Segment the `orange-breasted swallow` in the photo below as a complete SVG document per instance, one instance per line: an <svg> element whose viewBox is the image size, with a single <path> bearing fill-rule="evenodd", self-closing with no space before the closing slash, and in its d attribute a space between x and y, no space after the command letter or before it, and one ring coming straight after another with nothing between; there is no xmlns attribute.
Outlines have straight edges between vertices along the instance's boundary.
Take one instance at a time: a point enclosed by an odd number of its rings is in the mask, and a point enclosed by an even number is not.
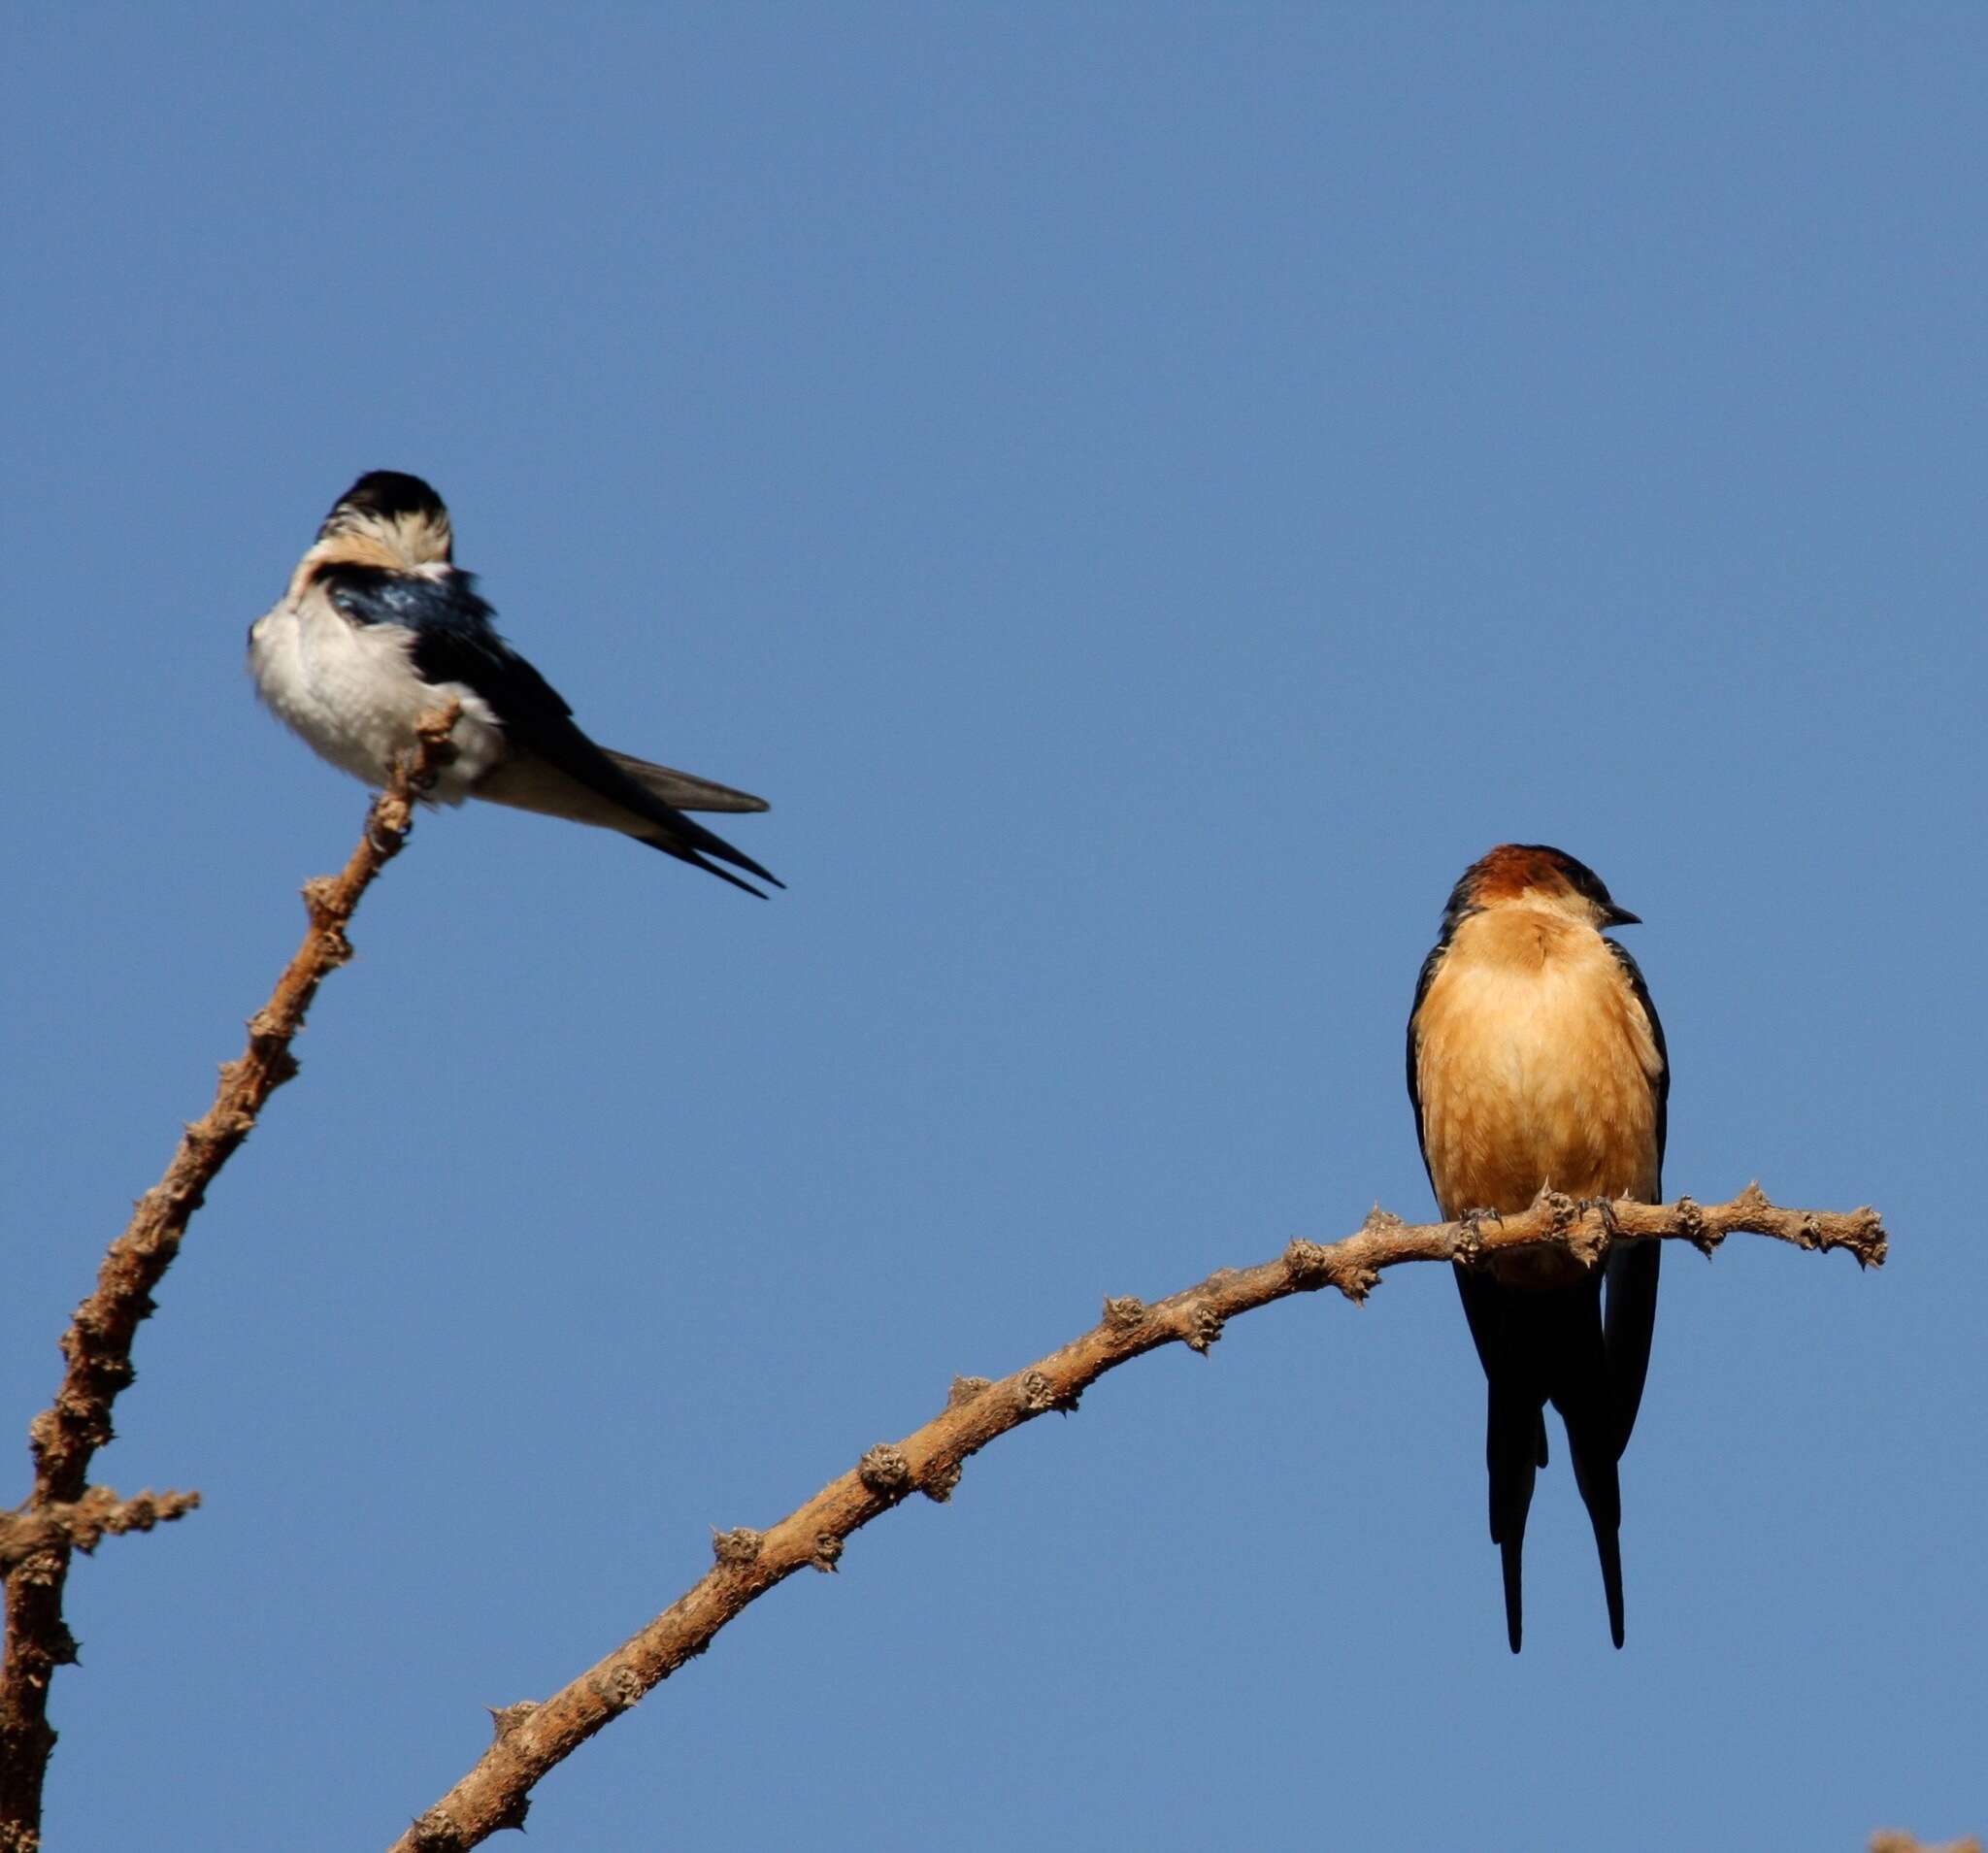
<svg viewBox="0 0 1988 1853"><path fill-rule="evenodd" d="M1660 1201L1669 1078L1664 1033L1636 961L1603 930L1636 922L1588 867L1554 847L1505 844L1468 869L1450 895L1439 941L1422 967L1408 1030L1407 1072L1425 1166L1445 1218L1521 1211L1543 1187L1582 1200ZM1487 1454L1491 1538L1501 1550L1508 1639L1514 1653L1522 1638L1521 1552L1536 1472L1548 1461L1543 1407L1550 1401L1565 1421L1573 1469L1597 1539L1614 1645L1624 1643L1618 1462L1632 1430L1644 1383L1656 1307L1661 1243L1644 1241L1611 1247L1604 1271L1588 1271L1561 1250L1498 1255L1485 1270L1455 1269L1469 1325L1488 1381Z"/></svg>
<svg viewBox="0 0 1988 1853"><path fill-rule="evenodd" d="M323 757L376 787L385 784L396 757L414 747L417 720L454 700L461 710L450 739L456 753L429 794L431 801L457 805L470 796L616 831L756 895L762 893L732 868L783 886L760 864L683 813L690 811L764 811L764 799L602 747L579 729L564 699L498 634L473 576L452 564L452 527L442 498L421 479L380 470L361 477L335 504L279 603L249 628L249 668L264 702Z"/></svg>

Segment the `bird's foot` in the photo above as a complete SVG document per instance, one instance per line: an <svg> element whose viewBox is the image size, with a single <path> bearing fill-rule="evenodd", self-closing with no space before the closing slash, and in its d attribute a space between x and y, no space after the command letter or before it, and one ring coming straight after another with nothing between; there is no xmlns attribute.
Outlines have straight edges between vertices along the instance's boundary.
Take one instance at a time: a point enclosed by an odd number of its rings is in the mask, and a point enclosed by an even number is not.
<svg viewBox="0 0 1988 1853"><path fill-rule="evenodd" d="M1620 1235L1620 1225L1613 1208L1612 1200L1607 1196L1577 1199L1575 1205L1576 1213L1583 1215L1591 1211L1597 1215L1604 1230L1612 1238Z"/></svg>
<svg viewBox="0 0 1988 1853"><path fill-rule="evenodd" d="M1503 1226L1502 1214L1490 1207L1465 1209L1456 1219L1459 1231L1452 1257L1458 1264L1474 1269L1482 1265L1483 1255L1482 1241L1483 1226L1487 1221Z"/></svg>
<svg viewBox="0 0 1988 1853"><path fill-rule="evenodd" d="M1594 1268L1605 1255L1609 1242L1620 1236L1620 1226L1610 1200L1606 1197L1576 1199L1574 1206L1578 1225L1584 1222L1589 1212L1593 1212L1599 1225L1600 1240L1583 1240L1576 1238L1571 1245L1585 1267Z"/></svg>

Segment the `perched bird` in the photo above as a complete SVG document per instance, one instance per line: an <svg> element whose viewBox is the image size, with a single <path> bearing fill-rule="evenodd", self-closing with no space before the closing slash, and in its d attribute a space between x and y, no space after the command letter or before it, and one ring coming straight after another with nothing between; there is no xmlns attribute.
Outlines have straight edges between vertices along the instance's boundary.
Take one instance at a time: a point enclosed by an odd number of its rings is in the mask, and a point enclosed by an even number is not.
<svg viewBox="0 0 1988 1853"><path fill-rule="evenodd" d="M1670 1072L1662 1028L1636 962L1603 929L1637 923L1583 863L1544 844L1501 844L1466 871L1449 898L1439 942L1422 966L1408 1029L1407 1073L1424 1162L1444 1218L1489 1217L1525 1208L1544 1187L1582 1201L1660 1201ZM1472 1334L1488 1381L1487 1454L1491 1538L1501 1550L1508 1639L1514 1654L1522 1645L1521 1551L1536 1472L1548 1461L1543 1407L1549 1400L1564 1419L1575 1480L1596 1534L1613 1643L1624 1643L1618 1464L1635 1421L1647 1369L1658 1289L1660 1243L1645 1241L1611 1247L1604 1271L1587 1271L1564 1251L1537 1250L1497 1255L1484 1270L1455 1269Z"/></svg>
<svg viewBox="0 0 1988 1853"><path fill-rule="evenodd" d="M455 754L429 796L455 805L470 796L616 831L758 896L764 893L718 863L782 886L765 868L688 817L684 811L764 811L765 800L599 746L573 722L570 707L492 627L492 609L476 591L474 576L453 566L451 522L443 501L424 480L395 471L366 473L339 499L296 569L283 598L248 629L248 665L262 700L325 759L372 785L384 785L395 759L413 747L417 720L455 700L462 710L450 739Z"/></svg>

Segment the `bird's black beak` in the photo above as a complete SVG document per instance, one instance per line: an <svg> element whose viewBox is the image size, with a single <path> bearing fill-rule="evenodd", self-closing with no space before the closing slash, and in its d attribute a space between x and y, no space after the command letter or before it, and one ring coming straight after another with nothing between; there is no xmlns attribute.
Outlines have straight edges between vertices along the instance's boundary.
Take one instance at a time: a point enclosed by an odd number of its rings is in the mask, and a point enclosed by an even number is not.
<svg viewBox="0 0 1988 1853"><path fill-rule="evenodd" d="M1640 916L1629 910L1611 904L1605 916L1605 924L1611 926L1619 926L1642 923Z"/></svg>

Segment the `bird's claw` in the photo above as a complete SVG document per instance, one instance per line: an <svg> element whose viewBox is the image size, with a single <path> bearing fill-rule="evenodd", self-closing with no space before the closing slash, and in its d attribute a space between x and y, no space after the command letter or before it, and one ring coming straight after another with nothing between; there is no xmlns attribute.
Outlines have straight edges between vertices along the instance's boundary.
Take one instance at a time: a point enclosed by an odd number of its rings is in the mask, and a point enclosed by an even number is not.
<svg viewBox="0 0 1988 1853"><path fill-rule="evenodd" d="M1620 1226L1609 1198L1580 1198L1574 1202L1574 1226L1577 1230L1592 1210L1600 1227L1600 1236L1591 1239L1584 1232L1571 1237L1569 1245L1585 1267L1591 1270L1603 1260L1611 1241L1621 1236Z"/></svg>
<svg viewBox="0 0 1988 1853"><path fill-rule="evenodd" d="M1575 1211L1582 1216L1591 1211L1595 1212L1607 1235L1612 1238L1621 1235L1620 1226L1612 1206L1612 1200L1607 1197L1576 1199Z"/></svg>
<svg viewBox="0 0 1988 1853"><path fill-rule="evenodd" d="M1460 1228L1453 1258L1460 1264L1474 1269L1481 1265L1483 1224L1487 1221L1503 1225L1503 1215L1494 1208L1478 1208L1464 1210L1456 1219Z"/></svg>

